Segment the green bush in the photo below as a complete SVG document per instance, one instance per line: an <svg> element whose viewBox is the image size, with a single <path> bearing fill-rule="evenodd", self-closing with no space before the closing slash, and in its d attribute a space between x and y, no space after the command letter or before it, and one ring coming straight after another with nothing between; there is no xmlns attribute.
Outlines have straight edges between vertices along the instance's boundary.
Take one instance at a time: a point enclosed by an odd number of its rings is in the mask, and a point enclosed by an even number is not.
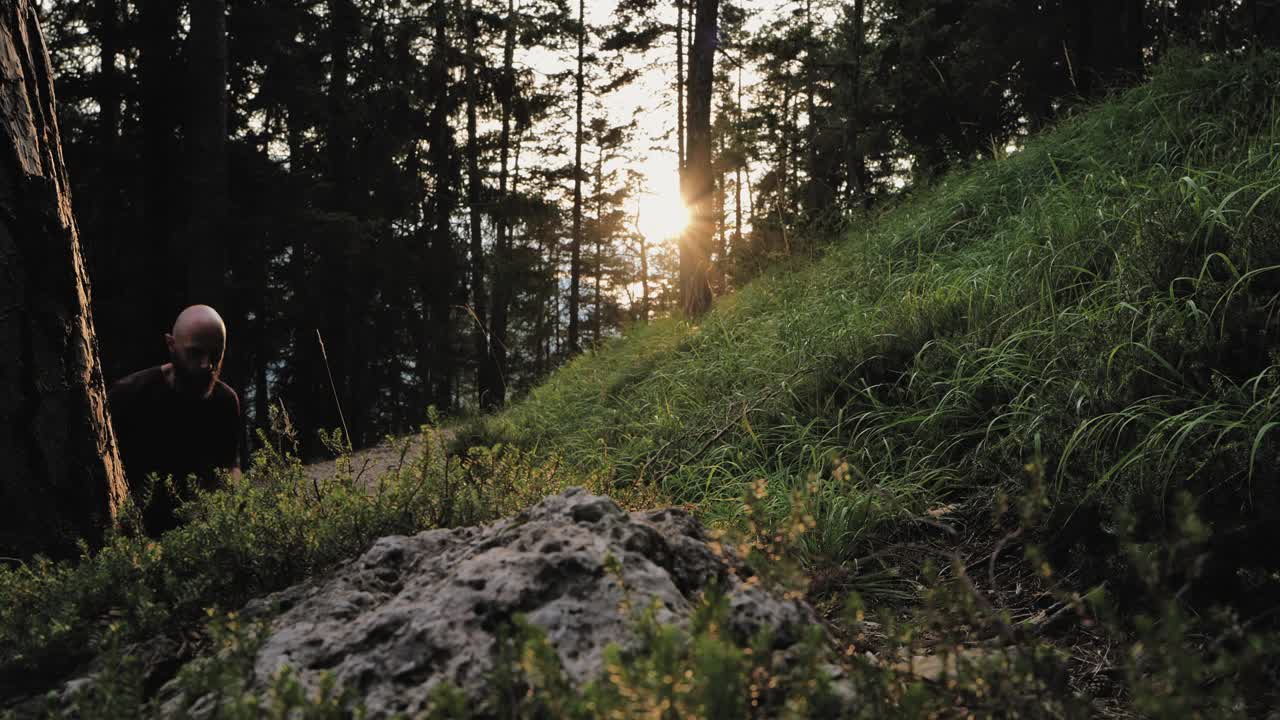
<svg viewBox="0 0 1280 720"><path fill-rule="evenodd" d="M377 538L393 534L409 534L428 528L473 525L515 512L574 483L600 490L600 478L570 472L555 460L536 459L515 448L477 448L459 457L443 451L434 428L425 428L416 445L425 449L417 459L408 455L409 439L399 441L403 463L380 478L361 478L350 456L340 456L332 477L311 478L292 451L288 433L266 438L243 479L215 492L197 492L179 508L185 524L155 540L124 529L110 537L100 551L61 563L39 558L25 565L0 569L0 696L48 687L105 650L162 634L183 638L200 627L210 608L234 610L250 599L286 587L362 552ZM632 504L652 502L652 495L633 493ZM345 445L335 434L328 439L336 449Z"/></svg>

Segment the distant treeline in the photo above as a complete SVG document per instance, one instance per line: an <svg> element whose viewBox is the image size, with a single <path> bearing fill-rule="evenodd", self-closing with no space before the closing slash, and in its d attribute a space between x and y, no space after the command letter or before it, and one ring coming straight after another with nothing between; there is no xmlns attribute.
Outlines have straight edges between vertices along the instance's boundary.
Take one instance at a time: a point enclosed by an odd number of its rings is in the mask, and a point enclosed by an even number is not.
<svg viewBox="0 0 1280 720"><path fill-rule="evenodd" d="M591 25L583 0L45 0L43 19L53 57L64 146L93 287L93 305L107 381L164 359L162 336L181 307L199 301L217 306L229 323L230 337L225 378L240 391L252 426L264 425L270 404L283 404L315 453L314 428L339 426L335 393L357 447L421 423L430 404L445 412L498 405L573 354L624 325L677 306L674 252L639 234L633 208L643 180L626 165L650 151L630 117L608 117L601 101L649 70L670 78L671 149L686 159L684 105L695 9L687 1L619 0L604 25ZM818 239L873 206L972 158L1004 152L1010 143L1116 85L1136 80L1171 47L1187 45L1227 53L1280 44L1280 0L969 0L799 0L752 12L721 0L715 62L712 151L719 222L713 256L717 290L742 282L775 257L811 252ZM533 66L533 56L564 58L563 72Z"/></svg>

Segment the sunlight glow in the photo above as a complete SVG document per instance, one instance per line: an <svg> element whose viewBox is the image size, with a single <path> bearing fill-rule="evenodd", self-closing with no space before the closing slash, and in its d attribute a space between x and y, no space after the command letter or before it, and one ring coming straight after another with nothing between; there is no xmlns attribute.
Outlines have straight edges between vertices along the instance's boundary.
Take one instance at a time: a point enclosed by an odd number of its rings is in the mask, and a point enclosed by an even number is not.
<svg viewBox="0 0 1280 720"><path fill-rule="evenodd" d="M639 208L638 229L649 243L659 243L676 239L690 223L690 214L678 192L674 190L666 193L647 193L639 197Z"/></svg>

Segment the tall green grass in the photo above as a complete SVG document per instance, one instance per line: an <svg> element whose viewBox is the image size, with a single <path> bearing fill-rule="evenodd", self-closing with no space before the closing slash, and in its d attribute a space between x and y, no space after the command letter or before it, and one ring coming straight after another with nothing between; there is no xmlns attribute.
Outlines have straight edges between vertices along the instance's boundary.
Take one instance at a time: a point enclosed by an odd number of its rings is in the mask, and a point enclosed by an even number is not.
<svg viewBox="0 0 1280 720"><path fill-rule="evenodd" d="M877 215L855 218L849 232L817 259L777 269L728 297L696 325L674 319L653 322L573 361L502 415L477 421L464 437L562 453L570 462L614 474L617 483L654 483L675 501L696 504L712 521L734 525L750 482L767 479L770 503L781 519L798 493L818 522L800 550L814 562L841 563L857 558L942 503L989 500L994 490L1018 483L1025 463L1048 467L1060 527L1081 508L1165 497L1174 489L1226 496L1248 516L1260 482L1274 485L1280 380L1276 317L1280 277L1280 66L1272 55L1208 60L1186 54L1164 65L1151 82L1061 124L1008 157L981 161Z"/></svg>

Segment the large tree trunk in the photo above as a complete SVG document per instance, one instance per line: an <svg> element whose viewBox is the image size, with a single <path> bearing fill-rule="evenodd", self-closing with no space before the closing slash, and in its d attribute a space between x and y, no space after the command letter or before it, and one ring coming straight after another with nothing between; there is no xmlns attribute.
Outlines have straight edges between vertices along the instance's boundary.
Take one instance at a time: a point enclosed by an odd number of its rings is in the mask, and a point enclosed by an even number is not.
<svg viewBox="0 0 1280 720"><path fill-rule="evenodd" d="M581 270L582 218L582 164L585 37L586 33L584 0L579 0L579 12L578 45L576 81L576 116L574 182L573 235L571 246L570 281L568 331L568 354L576 354L580 350L579 327L579 314Z"/></svg>
<svg viewBox="0 0 1280 720"><path fill-rule="evenodd" d="M200 0L191 5L191 28L189 37L191 82L191 111L188 122L189 159L192 176L190 220L185 240L188 250L187 284L189 301L223 307L228 238L223 228L227 210L228 178L227 155L227 61L226 0Z"/></svg>
<svg viewBox="0 0 1280 720"><path fill-rule="evenodd" d="M676 131L678 155L677 153L678 170L683 181L683 172L686 165L686 147L685 106L684 43L685 31L684 10L685 0L676 0L677 8L676 39L676 60L677 129Z"/></svg>
<svg viewBox="0 0 1280 720"><path fill-rule="evenodd" d="M184 304L186 273L185 255L177 245L176 228L180 198L174 160L178 155L179 104L174 102L174 96L181 93L178 50L176 38L179 8L174 0L141 0L138 11L140 36L138 66L141 99L140 111L143 139L141 152L145 243L142 255L146 270L145 278L150 285L148 316L139 320L147 325L146 345L132 350L129 367L140 366L162 350L161 335L167 331Z"/></svg>
<svg viewBox="0 0 1280 720"><path fill-rule="evenodd" d="M819 213L826 209L828 202L828 190L819 168L818 122L816 118L816 96L817 74L814 65L813 49L815 28L812 16L812 0L807 0L804 8L806 33L810 38L802 71L804 73L806 125L806 165L807 181L806 194L808 222L812 223Z"/></svg>
<svg viewBox="0 0 1280 720"><path fill-rule="evenodd" d="M218 309L232 330L245 338L250 304L263 292L249 293L227 291L229 261L233 256L241 261L240 267L256 274L256 264L252 256L246 257L235 236L227 231L228 205L228 148L227 85L228 63L226 0L200 0L191 4L191 24L188 38L191 108L187 120L188 165L191 173L190 208L186 233L182 241L187 253L187 302L208 304ZM250 384L248 342L235 345L243 350L228 353L222 374L224 380L239 392Z"/></svg>
<svg viewBox="0 0 1280 720"><path fill-rule="evenodd" d="M478 401L482 407L488 407L494 391L492 347L488 316L489 300L486 290L486 264L483 245L481 204L482 184L479 162L478 119L478 81L476 77L478 21L471 0L464 4L464 25L466 29L466 51L469 59L464 70L466 105L468 234L470 258L471 299L475 325L476 379Z"/></svg>
<svg viewBox="0 0 1280 720"><path fill-rule="evenodd" d="M453 345L452 306L458 260L451 227L452 217L458 203L454 189L458 186L461 174L449 120L449 84L448 59L451 51L447 29L448 21L447 3L442 0L435 7L435 48L430 66L430 85L436 99L428 118L429 148L428 157L434 181L434 190L427 199L429 221L423 223L427 246L419 293L423 307L423 340L419 342L418 369L420 379L430 403L444 413L452 408L457 370Z"/></svg>
<svg viewBox="0 0 1280 720"><path fill-rule="evenodd" d="M714 229L714 186L711 163L711 132L710 128L714 51L717 38L718 0L697 0L694 37L691 52L688 83L687 158L684 187L686 204L690 207L692 220L680 246L681 301L686 315L692 318L699 317L710 308L712 297L709 280L711 246Z"/></svg>
<svg viewBox="0 0 1280 720"><path fill-rule="evenodd" d="M116 67L116 60L120 52L120 32L116 0L96 0L99 48L99 69L94 96L99 106L97 134L98 151L101 158L99 186L97 193L101 197L95 225L104 241L113 237L113 222L120 196L117 170L120 120L121 90L120 76ZM109 260L115 255L107 242L96 242L87 248L91 271L106 267Z"/></svg>
<svg viewBox="0 0 1280 720"><path fill-rule="evenodd" d="M498 204L495 215L496 236L494 265L495 283L490 325L490 351L485 365L487 380L480 398L482 407L489 409L499 409L505 402L506 390L505 386L509 307L512 295L511 216L513 206L508 193L510 174L511 124L512 106L515 94L514 59L517 20L514 0L508 0L508 15L504 40L504 59L498 94L500 106L501 124L499 148L499 183Z"/></svg>
<svg viewBox="0 0 1280 720"><path fill-rule="evenodd" d="M853 16L848 41L852 64L850 76L850 87L847 95L850 105L846 110L845 162L846 170L846 204L851 209L861 206L865 209L869 209L871 197L868 188L868 175L865 158L861 145L860 134L864 111L862 107L862 85L863 51L865 44L865 0L856 0L851 10Z"/></svg>
<svg viewBox="0 0 1280 720"><path fill-rule="evenodd" d="M0 0L0 104L6 158L0 168L0 332L0 429L0 555L25 557L37 552L72 553L79 537L96 544L103 528L111 523L128 492L106 408L105 387L95 347L89 285L70 202L69 186L62 157L49 60L34 8L28 0Z"/></svg>
<svg viewBox="0 0 1280 720"><path fill-rule="evenodd" d="M744 157L735 157L734 208L734 228L733 247L736 251L742 247L743 236L742 231L743 221L742 190ZM740 135L743 127L742 120L742 104L743 100L742 71L743 66L741 57L738 57L736 91L737 97L734 110L735 114L735 146L741 146Z"/></svg>
<svg viewBox="0 0 1280 720"><path fill-rule="evenodd" d="M362 281L360 276L350 272L346 259L341 251L319 253L322 282L325 289L320 327L321 335L315 347L325 367L324 382L336 404L330 412L312 419L313 426L335 427L340 424L353 435L358 436L364 401L357 389L358 377L366 369L352 358L359 350L354 340L361 314L355 306L362 294L355 286ZM325 144L328 178L332 191L327 209L335 213L344 213L358 219L363 205L357 201L355 130L351 96L351 57L362 20L354 0L328 0L326 7L329 17L327 32L330 48L330 74L326 97L327 109ZM347 437L353 444L358 438Z"/></svg>

